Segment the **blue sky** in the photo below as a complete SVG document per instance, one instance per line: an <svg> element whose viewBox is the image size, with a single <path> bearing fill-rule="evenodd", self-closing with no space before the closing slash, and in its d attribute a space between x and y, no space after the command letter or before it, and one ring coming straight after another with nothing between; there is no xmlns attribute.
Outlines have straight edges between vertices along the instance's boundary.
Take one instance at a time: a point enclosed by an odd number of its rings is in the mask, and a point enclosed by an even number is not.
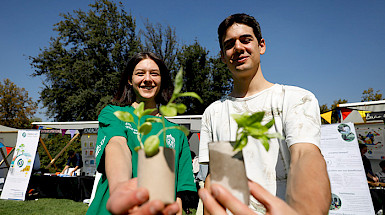
<svg viewBox="0 0 385 215"><path fill-rule="evenodd" d="M219 51L216 31L220 22L230 14L242 12L254 16L261 24L262 34L266 41L267 51L262 57L262 70L266 78L271 82L299 86L311 91L317 96L320 104L326 104L330 106L334 100L346 99L350 102L359 102L363 91L371 87L385 95L385 1L381 0L360 1L356 0L299 0L287 1L283 0L267 1L246 0L230 1L226 0L164 1L157 0L135 1L121 0L126 10L130 12L136 19L138 28L143 27L143 20L147 18L153 23L157 22L175 27L178 39L181 44L192 44L195 39L215 56ZM85 11L89 9L88 5L94 1L76 0L14 0L1 2L0 11L0 82L7 77L18 86L26 89L34 101L38 100L42 85L43 77L30 77L33 72L28 56L37 56L41 49L49 45L49 38L57 35L53 30L53 25L61 20L60 13L67 13L79 9ZM35 115L46 121L52 121L41 113ZM39 111L44 113L44 108Z"/></svg>

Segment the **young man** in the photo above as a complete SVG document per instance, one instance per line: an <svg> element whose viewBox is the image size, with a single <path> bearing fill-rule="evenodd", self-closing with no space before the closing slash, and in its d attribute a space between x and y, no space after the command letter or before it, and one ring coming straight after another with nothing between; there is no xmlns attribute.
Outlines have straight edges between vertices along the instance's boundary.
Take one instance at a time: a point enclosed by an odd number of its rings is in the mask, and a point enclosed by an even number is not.
<svg viewBox="0 0 385 215"><path fill-rule="evenodd" d="M67 169L71 167L75 168L68 174L71 176L78 170L79 170L82 168L83 164L82 158L80 154L79 153L75 153L73 150L69 150L67 154L68 154L68 158L67 163L63 170L62 170L61 174L64 174ZM80 176L80 171L78 171L78 176Z"/></svg>
<svg viewBox="0 0 385 215"><path fill-rule="evenodd" d="M208 149L208 143L212 141L225 140L234 141L237 125L229 114L246 112L253 113L261 111L265 112L264 124L274 118L276 124L268 131L271 133L278 132L284 136L283 140L274 139L270 140L270 148L268 152L255 138L249 138L248 144L243 150L247 175L250 180L259 184L253 187L261 186L272 194L286 201L286 203L274 197L268 200L251 198L250 208L257 212L281 212L277 214L287 214L289 210L299 214L327 214L331 200L330 184L324 160L319 148L320 134L320 116L318 102L314 95L309 91L296 87L270 83L264 78L261 67L260 58L266 51L266 45L261 33L259 23L251 16L244 14L235 14L226 18L220 25L218 29L218 39L220 44L222 61L227 65L233 77L234 87L231 93L222 99L211 104L205 111L202 118L199 161L205 163L209 162ZM204 189L199 192L209 212L215 202L207 201L213 197ZM216 197L222 192L214 192ZM225 202L220 202L224 206L228 206ZM266 210L261 204L265 204ZM208 185L209 180L205 180Z"/></svg>

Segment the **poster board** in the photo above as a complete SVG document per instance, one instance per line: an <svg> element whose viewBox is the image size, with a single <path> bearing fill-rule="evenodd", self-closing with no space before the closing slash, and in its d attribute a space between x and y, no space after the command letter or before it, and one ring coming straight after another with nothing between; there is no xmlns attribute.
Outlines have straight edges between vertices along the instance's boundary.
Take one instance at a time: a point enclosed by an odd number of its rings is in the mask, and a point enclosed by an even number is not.
<svg viewBox="0 0 385 215"><path fill-rule="evenodd" d="M96 164L95 151L95 147L97 139L97 134L98 128L85 128L83 134L81 138L82 150L82 156L83 164L82 171L85 176L94 176L96 173Z"/></svg>
<svg viewBox="0 0 385 215"><path fill-rule="evenodd" d="M368 151L366 155L368 159L379 159L384 160L385 158L385 140L384 135L385 127L384 123L380 122L382 123L368 124L356 124L355 127L357 135L358 141L360 144L364 144L368 147Z"/></svg>
<svg viewBox="0 0 385 215"><path fill-rule="evenodd" d="M322 125L321 130L321 151L327 164L327 169L331 183L332 199L332 203L329 211L329 215L349 214L361 215L374 214L374 210L372 201L358 145L355 128L353 123L342 123L338 124Z"/></svg>
<svg viewBox="0 0 385 215"><path fill-rule="evenodd" d="M23 200L24 201L34 162L40 134L40 130L19 130L14 154L11 162L9 171L1 195L1 199Z"/></svg>

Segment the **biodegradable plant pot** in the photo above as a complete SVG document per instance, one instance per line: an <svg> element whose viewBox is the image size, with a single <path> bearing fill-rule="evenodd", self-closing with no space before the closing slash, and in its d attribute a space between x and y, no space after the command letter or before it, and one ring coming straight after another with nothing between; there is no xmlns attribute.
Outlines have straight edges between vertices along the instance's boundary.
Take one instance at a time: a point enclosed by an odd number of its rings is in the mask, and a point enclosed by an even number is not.
<svg viewBox="0 0 385 215"><path fill-rule="evenodd" d="M175 202L175 149L169 148L159 147L159 152L155 155L150 157L145 155L144 150L140 149L138 152L138 186L147 188L149 192L149 200L155 200L155 199L163 201L166 205Z"/></svg>
<svg viewBox="0 0 385 215"><path fill-rule="evenodd" d="M210 142L208 146L209 146L209 154L210 160L209 164L211 179L210 178L211 184L215 183L219 184L223 186L227 189L244 204L248 205L250 193L248 185L248 180L246 174L245 167L243 159L242 151L238 152L233 152L233 146L234 142L224 141L219 141L217 142Z"/></svg>

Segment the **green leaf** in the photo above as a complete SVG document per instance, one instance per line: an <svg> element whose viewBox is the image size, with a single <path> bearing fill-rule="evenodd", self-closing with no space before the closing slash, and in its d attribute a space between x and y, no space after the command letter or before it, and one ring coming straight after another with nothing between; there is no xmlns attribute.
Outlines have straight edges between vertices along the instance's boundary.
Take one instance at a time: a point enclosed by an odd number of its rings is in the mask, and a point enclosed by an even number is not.
<svg viewBox="0 0 385 215"><path fill-rule="evenodd" d="M265 134L268 130L266 127L262 126L258 127L245 127L245 129L248 133L251 136L255 138L255 136L257 136Z"/></svg>
<svg viewBox="0 0 385 215"><path fill-rule="evenodd" d="M175 78L174 86L174 90L173 95L175 94L179 94L180 90L181 91L183 84L183 68L181 67L178 72Z"/></svg>
<svg viewBox="0 0 385 215"><path fill-rule="evenodd" d="M155 117L150 117L152 118L148 118L144 121L148 122L155 123L160 123L163 121L159 118Z"/></svg>
<svg viewBox="0 0 385 215"><path fill-rule="evenodd" d="M143 114L144 108L144 102L140 102L139 104L134 111L134 114L138 116L138 118L141 114L142 112Z"/></svg>
<svg viewBox="0 0 385 215"><path fill-rule="evenodd" d="M247 125L247 119L249 115L241 114L231 114L232 118L235 120L238 125L238 128L241 128Z"/></svg>
<svg viewBox="0 0 385 215"><path fill-rule="evenodd" d="M183 92L185 93L180 93L176 96L179 97L192 97L198 99L202 104L203 102L203 101L199 95L197 93L193 92Z"/></svg>
<svg viewBox="0 0 385 215"><path fill-rule="evenodd" d="M116 117L122 121L127 122L134 122L134 118L129 112L121 111L115 111L114 114Z"/></svg>
<svg viewBox="0 0 385 215"><path fill-rule="evenodd" d="M179 114L183 114L186 110L187 109L186 105L182 104L183 103L180 103L176 104L177 113Z"/></svg>
<svg viewBox="0 0 385 215"><path fill-rule="evenodd" d="M269 134L266 134L267 138L270 139L274 138L283 139L283 136L279 133L273 133Z"/></svg>
<svg viewBox="0 0 385 215"><path fill-rule="evenodd" d="M247 120L247 124L250 125L255 123L256 122L261 122L264 116L265 112L261 111L263 112L257 112L249 116L249 118Z"/></svg>
<svg viewBox="0 0 385 215"><path fill-rule="evenodd" d="M160 110L160 113L164 116L176 116L177 114L177 108L174 106L168 104L164 106L161 106L159 110Z"/></svg>
<svg viewBox="0 0 385 215"><path fill-rule="evenodd" d="M141 147L142 146L138 146L133 149L137 152L138 152Z"/></svg>
<svg viewBox="0 0 385 215"><path fill-rule="evenodd" d="M234 151L240 151L247 145L248 139L247 135L245 134L241 134L240 138L239 139L237 138L236 144L234 146Z"/></svg>
<svg viewBox="0 0 385 215"><path fill-rule="evenodd" d="M272 120L265 124L265 125L268 129L272 127L274 124L275 120L273 118Z"/></svg>
<svg viewBox="0 0 385 215"><path fill-rule="evenodd" d="M151 109L146 109L141 113L140 114L138 117L140 118L146 115L150 115L152 113L157 109L155 108Z"/></svg>
<svg viewBox="0 0 385 215"><path fill-rule="evenodd" d="M152 135L145 140L144 145L144 150L146 155L151 157L152 156L156 155L158 153L159 149L160 140L159 140L158 136L154 135Z"/></svg>
<svg viewBox="0 0 385 215"><path fill-rule="evenodd" d="M260 137L259 139L264 147L265 147L266 151L270 150L269 149L269 142L267 137L265 136Z"/></svg>
<svg viewBox="0 0 385 215"><path fill-rule="evenodd" d="M152 123L148 122L146 122L144 123L140 126L138 130L139 132L140 133L144 135L148 134L151 130L152 128Z"/></svg>

